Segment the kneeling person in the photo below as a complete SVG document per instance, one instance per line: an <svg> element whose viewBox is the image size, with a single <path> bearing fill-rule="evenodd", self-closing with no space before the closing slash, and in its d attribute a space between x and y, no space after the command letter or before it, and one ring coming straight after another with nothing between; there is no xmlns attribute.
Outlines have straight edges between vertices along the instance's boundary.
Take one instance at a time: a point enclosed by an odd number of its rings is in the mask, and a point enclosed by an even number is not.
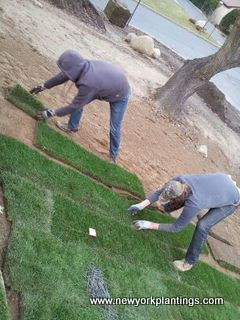
<svg viewBox="0 0 240 320"><path fill-rule="evenodd" d="M143 220L135 220L134 224L137 230L149 229L167 232L178 232L184 229L190 222L197 215L204 209L210 209L197 223L194 234L184 260L180 260L174 261L174 266L181 271L189 271L197 261L203 247L206 242L209 231L215 225L227 217L234 213L234 212L240 204L240 190L230 176L223 173L209 173L211 174L185 175L175 177L141 203L133 205L128 209L129 213L135 214L149 205L159 200L161 204L160 207L162 211L169 212L173 211L183 206L183 211L173 224L161 224Z"/></svg>

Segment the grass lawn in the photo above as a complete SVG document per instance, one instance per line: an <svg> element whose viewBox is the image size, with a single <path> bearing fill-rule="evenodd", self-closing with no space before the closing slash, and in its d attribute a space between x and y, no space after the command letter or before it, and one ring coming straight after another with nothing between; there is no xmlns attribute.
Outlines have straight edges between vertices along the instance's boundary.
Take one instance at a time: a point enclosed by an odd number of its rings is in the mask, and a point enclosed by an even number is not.
<svg viewBox="0 0 240 320"><path fill-rule="evenodd" d="M126 305L111 307L117 312L119 320L172 319L191 319L202 320L203 318L216 320L239 319L240 313L239 289L240 282L221 273L203 263L199 263L190 272L183 274L175 271L172 265L174 259L183 257L183 252L176 247L186 248L193 230L192 226L177 235L163 234L156 232L137 232L131 226L132 218L127 215L126 210L132 201L94 182L93 180L64 167L46 158L37 152L11 138L0 136L0 177L7 203L7 213L12 222L12 232L6 259L6 270L13 289L22 294L22 320L45 320L106 319L103 307L90 305L86 281L87 270L92 263L102 271L111 297L174 297L178 296L191 297L224 297L226 303L222 306L200 305L195 307L162 305L158 307L149 305L134 306ZM138 217L143 218L149 217L158 221L170 221L171 219L151 210L146 210ZM97 230L97 238L90 238L87 233L89 226Z"/></svg>
<svg viewBox="0 0 240 320"><path fill-rule="evenodd" d="M199 32L195 27L189 20L190 17L186 11L174 0L142 0L142 3L147 5L157 12L164 15L168 17L172 20L189 29L195 33L207 39L207 40L215 43L215 42L212 38L208 39L208 33L206 32Z"/></svg>
<svg viewBox="0 0 240 320"><path fill-rule="evenodd" d="M10 320L10 316L8 311L6 299L6 294L3 281L2 274L0 270L0 319L3 320Z"/></svg>
<svg viewBox="0 0 240 320"><path fill-rule="evenodd" d="M27 91L19 85L17 84L9 90L6 96L7 101L8 100L19 108L27 113L34 118L36 117L37 113L38 112L44 110L44 108L43 104Z"/></svg>
<svg viewBox="0 0 240 320"><path fill-rule="evenodd" d="M136 175L130 173L118 166L104 161L74 142L50 127L46 123L40 122L38 123L37 138L37 146L69 164L87 174L107 184L107 185L117 187L129 191L137 196L144 197L144 190L142 184Z"/></svg>
<svg viewBox="0 0 240 320"><path fill-rule="evenodd" d="M56 131L43 122L39 122L37 130L37 146L43 150L48 152L85 173L93 177L98 179L107 185L117 187L123 189L143 198L144 196L144 190L142 184L136 175L131 173L116 165L108 163L104 161ZM35 117L38 111L44 110L43 104L19 85L17 85L11 88L6 98L15 105L33 117Z"/></svg>

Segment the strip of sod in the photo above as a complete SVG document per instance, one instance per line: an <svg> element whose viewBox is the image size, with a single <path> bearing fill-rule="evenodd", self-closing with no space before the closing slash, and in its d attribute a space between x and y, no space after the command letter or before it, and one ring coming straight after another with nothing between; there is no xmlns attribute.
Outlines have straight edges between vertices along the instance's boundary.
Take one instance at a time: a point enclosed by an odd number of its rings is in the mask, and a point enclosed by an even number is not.
<svg viewBox="0 0 240 320"><path fill-rule="evenodd" d="M46 123L40 122L38 124L36 145L43 150L48 152L67 163L87 174L110 186L118 187L141 197L144 197L144 190L142 184L136 175L131 173L116 165L104 161L74 142L50 127Z"/></svg>
<svg viewBox="0 0 240 320"><path fill-rule="evenodd" d="M130 218L127 209L133 202L122 196L97 183L91 179L50 160L38 152L21 143L10 137L0 136L0 171L8 171L27 178L36 183L52 191L57 192L64 196L65 198L69 198L100 215L107 215L111 219L115 219L122 223L130 224L133 219L147 219L164 223L170 223L174 221L172 217L165 216L151 210L146 210L138 215ZM191 224L185 230L177 234L169 234L152 231L146 233L146 236L162 240L171 244L172 246L186 248L190 241L194 228Z"/></svg>
<svg viewBox="0 0 240 320"><path fill-rule="evenodd" d="M162 270L166 273L173 273L171 262L173 260L182 257L183 253L170 247L173 243L167 245L163 243L164 237L160 237L158 243L151 238L151 233L138 233L130 228L127 222L121 224L106 218L110 218L111 212L101 219L101 215L97 216L94 212L61 196L57 195L52 197L48 190L46 194L44 204L49 206L51 210L51 231L59 239L67 243L77 243L79 239L86 241L88 245L93 245L94 249L98 251L102 248L109 252L109 255L116 254L125 257L129 260L138 261L142 264L149 264L157 269ZM197 285L203 289L208 289L208 281L211 280L211 285L220 291L226 291L225 284L229 282L230 293L235 297L234 291L239 283L204 264L199 262L198 266L188 273L180 273L179 277L182 277L184 282L189 282L190 285ZM20 218L18 213L21 208L21 204L32 200L29 196L29 191L25 193L26 199L22 198L20 190L34 190L32 184L28 187L29 183L26 179L22 179L18 177L11 178L11 175L7 174L4 180L12 184L14 206L16 209L16 216ZM95 227L101 235L95 240L86 236L89 225ZM39 229L41 227L36 219L42 219L42 214L35 213L33 226ZM24 208L22 211L26 215L21 217L21 223L26 220L29 224L28 210ZM41 195L38 188L34 196ZM219 281L218 274L223 280ZM47 212L45 206L42 211ZM159 258L159 254L166 259ZM40 203L35 208L32 206L33 209L37 209ZM199 282L198 278L204 280ZM41 226L46 230L46 226ZM19 201L15 200L19 197ZM138 252L134 252L133 248ZM152 255L151 251L155 252Z"/></svg>
<svg viewBox="0 0 240 320"><path fill-rule="evenodd" d="M150 254L154 251L152 264L161 263L156 258L161 251L168 252L168 247L185 248L188 246L193 232L193 226L188 226L183 232L174 234L157 232L158 231L145 231L137 232L131 224L130 218L126 214L122 217L116 218L116 216L112 216L112 212L110 208L104 212L98 212L85 206L75 202L63 196L58 195L54 196L55 201L54 214L52 220L52 232L64 241L76 241L79 239L92 242L87 235L88 226L92 226L97 229L101 236L96 239L93 243L98 246L112 248L114 252L122 255L130 253L132 256L132 245L135 248L139 248L136 253L142 254L143 249L146 253L144 259L150 262ZM156 221L167 222L174 222L173 218L166 217L162 215L156 214ZM113 235L112 230L118 230ZM110 245L114 243L115 241L115 245ZM141 219L141 217L136 218Z"/></svg>
<svg viewBox="0 0 240 320"><path fill-rule="evenodd" d="M164 236L168 234L158 233L158 239L152 237L153 232L137 232L126 224L119 224L119 222L110 220L107 216L99 216L80 205L76 204L56 195L54 202L54 213L52 219L52 233L67 243L72 242L84 241L90 246L94 248L98 251L102 248L107 252L109 252L109 256L115 255L119 255L126 258L126 260L136 265L142 265L151 266L152 269L159 270L169 276L176 274L172 266L172 262L176 259L183 258L184 254L171 246L176 244L174 240L166 242ZM185 275L185 273L180 273L178 277L183 279L182 281L192 286L196 286L204 290L209 290L209 282L213 290L221 295L224 291L228 293L225 297L233 295L232 299L234 300L236 304L240 304L237 293L239 282L234 280L203 263L199 263L196 267ZM87 236L88 226L96 228L98 235L96 239ZM228 282L228 286L224 286ZM233 284L231 286L229 281Z"/></svg>
<svg viewBox="0 0 240 320"><path fill-rule="evenodd" d="M0 319L3 320L10 320L10 316L7 305L6 294L5 290L4 285L3 279L1 271L0 272Z"/></svg>
<svg viewBox="0 0 240 320"><path fill-rule="evenodd" d="M24 178L5 172L1 177L7 201L7 212L13 223L12 235L6 261L7 269L13 288L23 294L23 320L38 319L43 320L60 319L104 319L104 308L89 305L89 297L86 286L86 272L90 264L94 263L104 274L111 297L174 297L178 296L191 297L210 297L221 296L225 298L225 306L200 305L196 307L163 305L158 306L142 305L137 308L129 305L115 306L119 319L157 319L161 313L161 319L203 319L238 320L240 315L238 294L239 282L224 275L206 265L202 264L203 268L200 273L195 274L197 267L190 271L188 278L182 278L173 268L168 268L171 262L164 252L156 258L163 261L157 267L152 265L152 260L141 265L141 261L147 253L145 247L141 249L141 235L137 236L139 246L132 237L128 240L133 244L125 249L130 253L142 249L142 255L137 254L134 262L125 255L121 255L127 242L123 242L123 248L118 247L119 255L115 249L111 250L121 239L129 236L129 230L119 229L119 225L107 225L107 220L101 225L94 213L87 212L83 213L83 208L77 209L71 206L62 208L62 203L58 195ZM100 231L100 244L94 244L94 239L88 239L84 234L89 223L97 223ZM72 237L72 226L70 220L68 230L61 227L63 220L60 215L68 216L68 220L72 219L75 213L75 230L79 229L79 239L76 234ZM112 236L105 230L110 227ZM88 215L93 214L93 221ZM181 253L173 250L175 255ZM70 217L66 211L66 208L70 213Z"/></svg>
<svg viewBox="0 0 240 320"><path fill-rule="evenodd" d="M108 163L94 155L64 136L52 129L45 123L39 123L38 125L37 144L42 150L47 151L85 173L90 175L109 185L121 188L131 192L137 196L144 197L144 192L142 184L136 175L130 173L118 166ZM43 104L32 95L19 85L18 84L10 89L6 97L5 98L22 110L28 113L30 116L35 117L38 112L44 110Z"/></svg>
<svg viewBox="0 0 240 320"><path fill-rule="evenodd" d="M39 153L14 139L0 135L0 171L8 171L22 176L28 178L34 182L43 186L50 190L54 190L85 205L98 211L111 210L113 215L118 215L120 211L123 217L127 208L132 202L125 197L118 194L99 184L87 177L54 162Z"/></svg>
<svg viewBox="0 0 240 320"><path fill-rule="evenodd" d="M22 110L24 111L34 118L36 117L37 113L37 112L42 111L45 109L42 103L22 87L18 84L16 85L10 89L6 96L6 99Z"/></svg>

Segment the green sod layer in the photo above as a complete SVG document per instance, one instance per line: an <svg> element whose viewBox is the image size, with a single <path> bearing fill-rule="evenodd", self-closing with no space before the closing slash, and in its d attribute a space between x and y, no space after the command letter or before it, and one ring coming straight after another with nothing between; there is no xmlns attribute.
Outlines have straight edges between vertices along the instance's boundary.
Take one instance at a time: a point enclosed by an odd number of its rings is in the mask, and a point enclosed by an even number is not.
<svg viewBox="0 0 240 320"><path fill-rule="evenodd" d="M99 158L61 134L51 128L45 123L38 123L37 140L37 146L41 148L42 150L50 153L54 156L58 158L87 174L110 186L118 187L141 197L144 197L144 192L142 184L136 175L130 173L118 166L107 162Z"/></svg>
<svg viewBox="0 0 240 320"><path fill-rule="evenodd" d="M0 171L9 171L13 173L27 178L36 183L45 187L45 188L61 194L66 198L72 199L76 202L100 215L107 215L108 218L116 220L124 224L130 224L133 219L146 219L158 222L166 223L170 223L176 220L153 210L145 210L136 216L130 217L126 210L133 202L122 196L95 182L91 179L48 159L36 151L19 142L14 139L0 135ZM160 239L164 242L171 244L171 246L184 248L188 247L194 228L191 224L183 231L177 234L161 233L156 231L146 232L147 237L149 233L153 239Z"/></svg>
<svg viewBox="0 0 240 320"><path fill-rule="evenodd" d="M0 319L3 320L10 320L10 315L7 306L6 293L5 291L3 279L1 271L0 272Z"/></svg>
<svg viewBox="0 0 240 320"><path fill-rule="evenodd" d="M37 144L42 150L47 151L85 173L90 175L109 185L121 188L134 194L141 197L144 197L144 190L142 184L136 175L130 173L118 166L108 163L94 155L64 136L52 129L45 123L39 123L38 125ZM30 116L35 117L38 112L44 110L43 104L32 95L19 85L15 85L8 93L6 99L11 102L23 111L27 112Z"/></svg>
<svg viewBox="0 0 240 320"><path fill-rule="evenodd" d="M37 113L37 112L42 111L45 109L42 103L38 100L21 86L17 84L18 85L16 85L10 89L6 96L7 101L8 100L19 108L27 113L32 117L36 117Z"/></svg>
<svg viewBox="0 0 240 320"><path fill-rule="evenodd" d="M58 195L55 201L54 213L52 223L52 232L64 241L68 242L77 241L79 239L88 241L89 237L84 238L87 234L88 226L92 226L97 229L101 236L94 240L94 244L103 248L107 247L114 251L115 254L128 255L133 256L132 247L136 248L136 254L142 253L141 247L146 253L143 259L150 262L150 254L153 258L152 265L162 263L154 258L162 251L168 252L168 247L186 248L190 241L193 231L193 226L188 226L183 233L172 234L162 233L155 231L137 232L131 224L131 219L126 212L114 213L110 208L103 212L98 211L88 208L65 197ZM167 222L174 222L174 219L162 215L156 214L156 221ZM116 230L119 232L112 234L112 230ZM141 219L140 214L136 219ZM111 244L116 243L112 247ZM81 215L81 220L78 219ZM152 250L155 253L152 255Z"/></svg>
<svg viewBox="0 0 240 320"><path fill-rule="evenodd" d="M27 179L8 172L0 174L7 203L7 213L12 222L12 232L6 259L6 269L13 289L22 293L22 320L34 319L47 320L57 319L62 320L94 319L105 320L103 307L90 305L86 282L86 273L90 264L95 264L103 273L111 297L189 297L191 306L193 298L216 297L222 297L226 300L224 305L199 305L195 307L175 305L142 305L138 307L129 305L112 306L117 313L120 320L151 319L195 319L238 320L240 315L239 304L239 281L231 278L202 263L186 274L176 272L172 267L172 259L183 254L179 251L160 241L158 245L153 239L148 245L147 233L138 233L123 222L118 222L110 218L111 208L106 209L106 214L101 217L101 212L95 213L72 200L67 199L55 192L54 188L50 190ZM97 238L91 238L86 235L88 227L97 227ZM30 154L34 151L29 150Z"/></svg>

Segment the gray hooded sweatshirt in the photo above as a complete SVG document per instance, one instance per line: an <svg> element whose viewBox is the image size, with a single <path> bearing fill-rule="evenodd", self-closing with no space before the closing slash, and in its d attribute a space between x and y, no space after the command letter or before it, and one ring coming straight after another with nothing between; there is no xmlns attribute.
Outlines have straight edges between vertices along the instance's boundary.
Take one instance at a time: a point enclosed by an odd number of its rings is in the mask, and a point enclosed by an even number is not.
<svg viewBox="0 0 240 320"><path fill-rule="evenodd" d="M107 62L95 60L87 60L83 58L75 50L66 50L60 57L57 62L57 64L61 71L59 74L44 83L44 86L48 89L61 84L69 80L74 82L79 91L71 104L65 107L55 110L57 116L64 116L73 112L96 99L112 102L120 101L130 93L130 87L127 79L124 73L117 67Z"/></svg>

